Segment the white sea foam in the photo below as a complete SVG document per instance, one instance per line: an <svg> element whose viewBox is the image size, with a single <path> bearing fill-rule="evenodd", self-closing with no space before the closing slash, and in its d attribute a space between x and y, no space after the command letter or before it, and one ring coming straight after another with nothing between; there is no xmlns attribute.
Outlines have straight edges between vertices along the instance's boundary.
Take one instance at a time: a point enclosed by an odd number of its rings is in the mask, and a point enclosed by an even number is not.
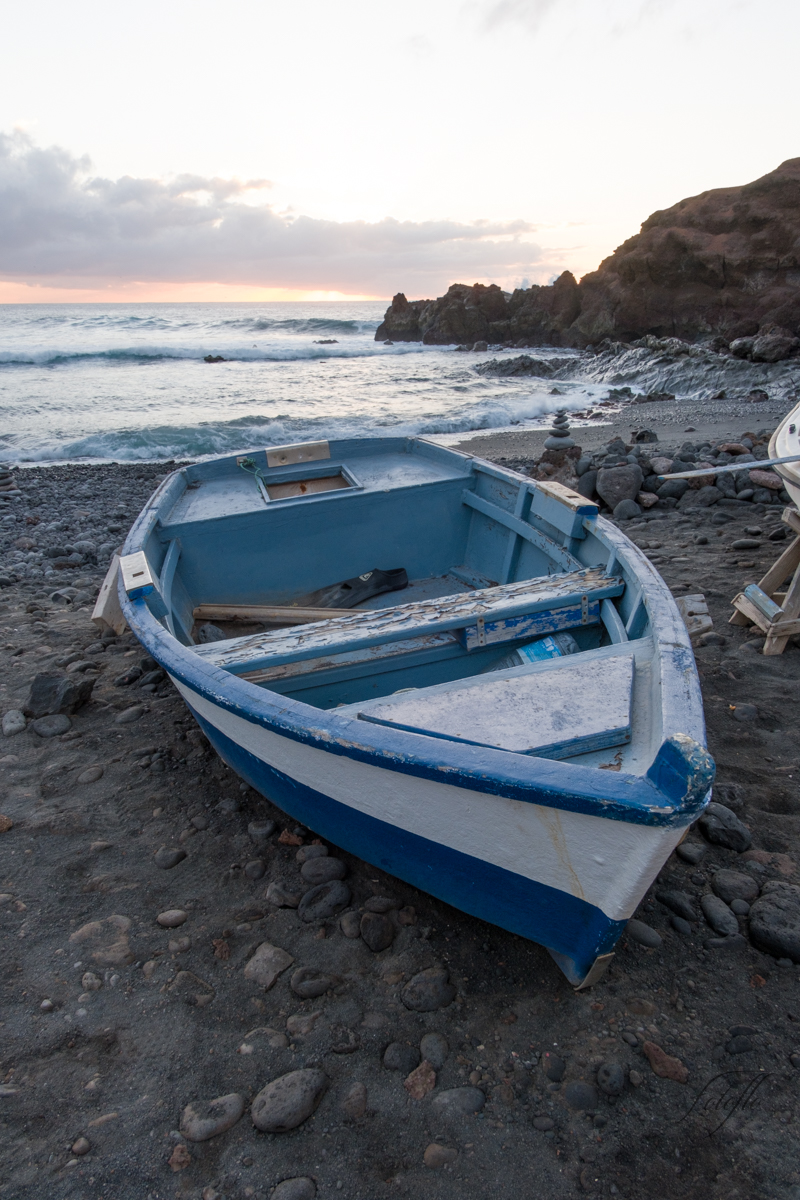
<svg viewBox="0 0 800 1200"><path fill-rule="evenodd" d="M303 439L425 434L444 438L475 430L538 425L560 405L577 412L607 395L610 387L702 397L721 387L740 391L768 384L772 393L789 394L797 371L793 363L766 367L711 355L676 355L638 348L594 355L544 348L535 350L535 358L560 360L551 377L481 375L474 368L488 357L410 342L389 346L373 341L385 304L346 302L333 304L60 305L8 305L0 307L0 458L20 462L192 458ZM204 363L205 355L223 356L225 363ZM493 356L506 359L520 353L509 349Z"/></svg>

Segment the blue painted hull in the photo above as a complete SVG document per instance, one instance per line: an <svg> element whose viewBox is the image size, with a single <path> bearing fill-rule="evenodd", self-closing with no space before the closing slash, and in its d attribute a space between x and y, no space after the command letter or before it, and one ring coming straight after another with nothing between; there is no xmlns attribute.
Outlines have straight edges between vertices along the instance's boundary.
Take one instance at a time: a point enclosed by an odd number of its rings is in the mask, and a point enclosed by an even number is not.
<svg viewBox="0 0 800 1200"><path fill-rule="evenodd" d="M597 957L611 951L626 922L610 920L599 908L555 888L550 887L369 816L304 785L266 764L193 711L193 715L222 759L245 781L298 821L362 859L465 912L541 944L572 962L576 979L584 979Z"/></svg>

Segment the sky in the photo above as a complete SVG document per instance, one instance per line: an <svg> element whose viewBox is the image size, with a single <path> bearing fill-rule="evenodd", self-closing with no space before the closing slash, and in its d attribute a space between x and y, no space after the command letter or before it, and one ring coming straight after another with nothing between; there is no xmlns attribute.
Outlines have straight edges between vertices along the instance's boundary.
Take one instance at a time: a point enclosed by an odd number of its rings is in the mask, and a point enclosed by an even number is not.
<svg viewBox="0 0 800 1200"><path fill-rule="evenodd" d="M406 0L402 6L354 0L139 0L135 6L88 0L27 0L3 11L4 66L0 78L0 302L288 299L441 295L451 282L496 282L507 288L548 282L566 268L579 276L594 269L654 211L710 188L747 183L800 153L796 51L800 33L800 6L793 0Z"/></svg>

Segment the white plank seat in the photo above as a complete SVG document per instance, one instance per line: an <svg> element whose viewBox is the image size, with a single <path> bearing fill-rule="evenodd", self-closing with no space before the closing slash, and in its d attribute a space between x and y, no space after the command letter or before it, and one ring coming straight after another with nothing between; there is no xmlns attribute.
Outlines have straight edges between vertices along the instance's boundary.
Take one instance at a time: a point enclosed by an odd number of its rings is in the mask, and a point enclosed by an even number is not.
<svg viewBox="0 0 800 1200"><path fill-rule="evenodd" d="M313 623L215 642L194 649L201 658L257 683L273 677L276 670L286 664L307 661L311 671L314 660L372 649L372 658L391 653L393 645L419 639L457 641L468 651L537 635L599 623L601 603L624 592L623 578L609 577L600 566L381 609L352 611Z"/></svg>
<svg viewBox="0 0 800 1200"><path fill-rule="evenodd" d="M560 759L624 744L631 740L631 710L635 655L630 652L604 659L567 656L556 663L540 663L419 689L411 689L388 697L344 706L339 711L363 720L421 734L540 757Z"/></svg>

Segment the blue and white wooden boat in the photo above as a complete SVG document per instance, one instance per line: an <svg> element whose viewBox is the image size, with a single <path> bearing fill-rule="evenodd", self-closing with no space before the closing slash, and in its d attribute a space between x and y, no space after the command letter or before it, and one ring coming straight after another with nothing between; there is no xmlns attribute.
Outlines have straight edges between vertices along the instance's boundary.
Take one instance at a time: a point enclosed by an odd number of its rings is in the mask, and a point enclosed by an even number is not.
<svg viewBox="0 0 800 1200"><path fill-rule="evenodd" d="M216 459L176 470L161 484L133 526L123 549L118 596L125 618L144 647L164 667L218 753L243 779L317 834L468 913L543 944L575 986L587 986L602 974L623 927L664 862L709 799L714 766L706 750L702 703L689 637L668 588L642 553L588 501L556 483L539 482L419 438L305 444ZM345 579L402 567L408 572L408 590L387 592L345 610L313 608L313 593ZM548 657L543 635L569 630L574 653ZM198 627L217 625L217 640L198 644ZM519 665L501 665L517 647L528 648Z"/></svg>

